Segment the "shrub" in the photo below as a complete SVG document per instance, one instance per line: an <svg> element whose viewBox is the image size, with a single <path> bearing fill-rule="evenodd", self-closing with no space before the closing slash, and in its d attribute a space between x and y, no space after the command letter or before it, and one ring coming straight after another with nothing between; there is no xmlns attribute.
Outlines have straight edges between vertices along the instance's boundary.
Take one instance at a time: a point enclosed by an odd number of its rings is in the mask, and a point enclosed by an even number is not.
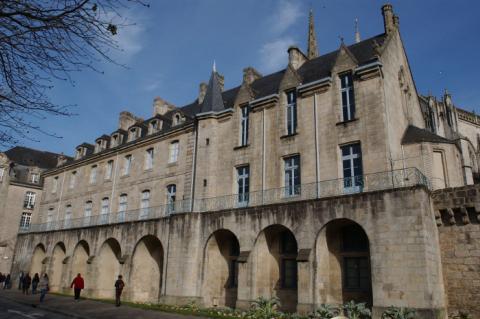
<svg viewBox="0 0 480 319"><path fill-rule="evenodd" d="M350 319L370 319L371 317L371 311L366 307L366 303L355 303L353 300L343 305L343 309L345 316L349 318Z"/></svg>
<svg viewBox="0 0 480 319"><path fill-rule="evenodd" d="M277 310L280 305L279 298L275 297L269 299L262 297L257 298L252 304L250 312L246 316L261 319L266 319L279 318L282 314Z"/></svg>
<svg viewBox="0 0 480 319"><path fill-rule="evenodd" d="M315 311L310 314L309 313L309 318L314 319L330 319L336 316L338 316L340 311L337 307L327 304L321 304Z"/></svg>
<svg viewBox="0 0 480 319"><path fill-rule="evenodd" d="M382 319L414 319L416 314L416 311L412 309L395 307L391 306L382 314Z"/></svg>
<svg viewBox="0 0 480 319"><path fill-rule="evenodd" d="M468 313L463 311L459 311L458 313L454 313L450 315L452 319L472 319L472 318Z"/></svg>

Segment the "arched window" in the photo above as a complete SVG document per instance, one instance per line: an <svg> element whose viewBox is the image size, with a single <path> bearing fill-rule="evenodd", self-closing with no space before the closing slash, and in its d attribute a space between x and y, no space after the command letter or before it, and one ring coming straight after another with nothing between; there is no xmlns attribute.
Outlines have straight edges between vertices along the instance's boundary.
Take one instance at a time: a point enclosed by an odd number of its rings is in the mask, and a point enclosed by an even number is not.
<svg viewBox="0 0 480 319"><path fill-rule="evenodd" d="M109 199L110 198L106 197L102 199L101 206L101 212L100 223L102 223L103 224L108 222L109 208Z"/></svg>

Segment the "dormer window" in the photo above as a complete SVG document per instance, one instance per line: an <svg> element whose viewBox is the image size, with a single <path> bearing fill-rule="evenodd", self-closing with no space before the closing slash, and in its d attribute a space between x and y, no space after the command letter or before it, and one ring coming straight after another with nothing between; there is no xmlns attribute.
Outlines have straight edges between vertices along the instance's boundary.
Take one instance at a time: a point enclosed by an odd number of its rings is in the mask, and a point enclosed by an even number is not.
<svg viewBox="0 0 480 319"><path fill-rule="evenodd" d="M76 152L75 159L79 159L85 156L86 154L87 149L84 147L78 147L76 150Z"/></svg>
<svg viewBox="0 0 480 319"><path fill-rule="evenodd" d="M148 134L153 134L157 132L161 129L161 124L163 123L159 120L152 120L149 124L148 130Z"/></svg>
<svg viewBox="0 0 480 319"><path fill-rule="evenodd" d="M129 130L129 134L128 141L133 141L140 137L141 129L138 127L134 127Z"/></svg>
<svg viewBox="0 0 480 319"><path fill-rule="evenodd" d="M177 125L181 124L184 120L180 113L176 113L173 117L173 124L174 126Z"/></svg>
<svg viewBox="0 0 480 319"><path fill-rule="evenodd" d="M107 141L103 139L99 139L96 141L95 148L95 153L97 153L103 151L105 148L106 150L107 142Z"/></svg>
<svg viewBox="0 0 480 319"><path fill-rule="evenodd" d="M118 133L116 133L112 135L111 146L111 147L115 147L121 144L122 140L122 136Z"/></svg>

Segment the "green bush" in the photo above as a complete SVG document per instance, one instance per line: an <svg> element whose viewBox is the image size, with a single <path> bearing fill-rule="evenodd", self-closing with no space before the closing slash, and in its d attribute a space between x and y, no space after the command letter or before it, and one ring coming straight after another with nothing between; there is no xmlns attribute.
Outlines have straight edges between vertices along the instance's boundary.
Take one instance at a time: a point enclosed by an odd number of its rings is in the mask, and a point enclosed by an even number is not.
<svg viewBox="0 0 480 319"><path fill-rule="evenodd" d="M279 299L275 297L269 299L262 297L257 298L252 304L251 309L247 315L248 318L268 319L277 318L281 317L283 315L278 310L280 303Z"/></svg>
<svg viewBox="0 0 480 319"><path fill-rule="evenodd" d="M416 311L412 309L395 307L391 306L382 314L382 319L414 319L416 314Z"/></svg>
<svg viewBox="0 0 480 319"><path fill-rule="evenodd" d="M315 311L310 314L309 313L309 318L314 319L330 319L334 317L339 315L340 311L337 307L327 304L321 304Z"/></svg>
<svg viewBox="0 0 480 319"><path fill-rule="evenodd" d="M370 309L367 308L366 303L356 303L352 300L342 306L345 316L349 318L350 319L370 319L371 317L371 313Z"/></svg>

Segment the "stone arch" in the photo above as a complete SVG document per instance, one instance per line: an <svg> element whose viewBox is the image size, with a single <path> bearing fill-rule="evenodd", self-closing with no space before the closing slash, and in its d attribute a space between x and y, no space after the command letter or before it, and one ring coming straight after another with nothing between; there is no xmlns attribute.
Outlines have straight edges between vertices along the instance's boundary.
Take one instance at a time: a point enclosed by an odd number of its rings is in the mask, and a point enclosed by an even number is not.
<svg viewBox="0 0 480 319"><path fill-rule="evenodd" d="M292 312L296 311L298 296L297 286L298 276L297 264L298 246L296 239L292 231L283 225L275 224L267 227L260 232L255 242L251 257L252 267L253 298L264 297L268 298L275 297L280 299L280 307L282 311Z"/></svg>
<svg viewBox="0 0 480 319"><path fill-rule="evenodd" d="M88 244L85 240L80 240L77 244L73 251L71 263L71 275L69 280L73 280L74 276L75 278L79 272L83 278L84 277L85 284L85 288L87 288L88 282L88 276L87 270L88 272L87 262L89 258L90 254L90 248Z"/></svg>
<svg viewBox="0 0 480 319"><path fill-rule="evenodd" d="M234 308L236 304L238 284L238 259L240 252L240 247L238 239L234 233L226 229L220 229L213 232L208 239L204 248L204 261L202 294L205 306L217 306Z"/></svg>
<svg viewBox="0 0 480 319"><path fill-rule="evenodd" d="M66 257L66 248L63 242L58 242L54 247L52 253L52 257L50 270L49 277L49 284L52 291L62 291L64 284L62 281L62 277L64 270L64 261Z"/></svg>
<svg viewBox="0 0 480 319"><path fill-rule="evenodd" d="M93 284L96 295L101 298L114 298L115 296L114 285L117 278L120 273L120 264L119 260L121 257L121 248L119 242L113 238L107 238L101 246L95 258L95 283Z"/></svg>
<svg viewBox="0 0 480 319"><path fill-rule="evenodd" d="M137 243L134 249L132 260L131 270L129 278L129 285L131 298L133 301L152 302L158 302L161 292L164 255L163 245L157 237L152 235L148 235L141 238Z"/></svg>
<svg viewBox="0 0 480 319"><path fill-rule="evenodd" d="M44 261L46 257L46 251L45 246L41 243L34 248L30 266L29 273L32 274L38 273L39 275L45 272Z"/></svg>
<svg viewBox="0 0 480 319"><path fill-rule="evenodd" d="M316 273L315 292L317 304L325 303L336 304L341 304L353 300L357 302L364 302L371 307L372 303L372 287L370 257L370 241L363 227L356 222L345 218L333 220L324 225L316 238L315 257L317 266Z"/></svg>

